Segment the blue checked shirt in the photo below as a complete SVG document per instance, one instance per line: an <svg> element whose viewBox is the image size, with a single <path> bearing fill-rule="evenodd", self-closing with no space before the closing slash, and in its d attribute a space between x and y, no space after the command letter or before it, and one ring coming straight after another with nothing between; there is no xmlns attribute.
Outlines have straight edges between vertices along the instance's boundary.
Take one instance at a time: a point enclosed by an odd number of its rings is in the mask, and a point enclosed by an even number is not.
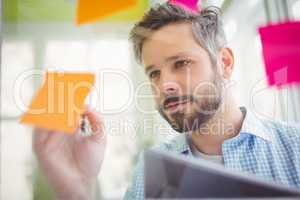
<svg viewBox="0 0 300 200"><path fill-rule="evenodd" d="M222 153L224 165L225 167L239 171L254 174L258 177L281 184L284 184L288 186L300 188L300 126L295 124L290 124L267 120L260 120L252 112L247 112L241 129L238 135L225 141L222 145ZM139 199L144 199L144 178L143 155L142 153L134 172L132 185L130 186L125 195L124 199L128 200ZM182 134L168 141L157 147L162 150L172 152L176 154L184 154L190 157L194 157L189 146L186 134ZM245 108L241 108L245 111Z"/></svg>

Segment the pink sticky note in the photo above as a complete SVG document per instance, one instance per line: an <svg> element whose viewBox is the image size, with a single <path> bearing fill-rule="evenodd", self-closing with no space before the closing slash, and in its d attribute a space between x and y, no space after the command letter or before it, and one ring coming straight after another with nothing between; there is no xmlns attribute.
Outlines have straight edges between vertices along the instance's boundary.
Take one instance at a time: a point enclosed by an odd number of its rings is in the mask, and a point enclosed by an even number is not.
<svg viewBox="0 0 300 200"><path fill-rule="evenodd" d="M300 83L300 24L299 20L294 22L288 22L260 27L259 31L262 43L263 55L265 65L265 69L269 85L281 86L286 84L295 83Z"/></svg>
<svg viewBox="0 0 300 200"><path fill-rule="evenodd" d="M182 6L194 12L197 12L199 10L198 5L199 3L200 5L200 0L169 0L169 2L170 2L177 5Z"/></svg>

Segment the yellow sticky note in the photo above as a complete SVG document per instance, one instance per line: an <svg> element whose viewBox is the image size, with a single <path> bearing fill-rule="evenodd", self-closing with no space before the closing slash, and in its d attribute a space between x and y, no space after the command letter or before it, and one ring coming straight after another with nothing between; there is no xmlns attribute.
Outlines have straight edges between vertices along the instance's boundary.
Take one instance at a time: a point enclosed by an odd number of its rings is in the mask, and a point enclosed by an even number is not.
<svg viewBox="0 0 300 200"><path fill-rule="evenodd" d="M77 14L77 24L79 25L85 23L93 22L102 18L110 15L118 11L129 8L130 7L135 5L137 0L112 0L114 1L106 0L80 0L78 1Z"/></svg>
<svg viewBox="0 0 300 200"><path fill-rule="evenodd" d="M27 112L21 117L21 123L31 124L43 128L60 131L67 133L74 133L78 126L79 119L84 110L84 101L93 86L95 79L95 75L92 73L80 73L58 72L47 72L46 77L42 86L32 100Z"/></svg>

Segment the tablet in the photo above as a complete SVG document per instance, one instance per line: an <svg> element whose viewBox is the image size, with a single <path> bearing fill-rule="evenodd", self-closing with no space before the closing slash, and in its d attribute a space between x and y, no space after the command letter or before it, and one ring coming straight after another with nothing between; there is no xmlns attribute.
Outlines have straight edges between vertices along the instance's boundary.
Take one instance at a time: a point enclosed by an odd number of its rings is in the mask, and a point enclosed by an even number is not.
<svg viewBox="0 0 300 200"><path fill-rule="evenodd" d="M277 197L281 199L284 198L293 198L300 199L300 190L284 186L263 180L246 173L239 173L233 170L227 169L221 165L220 165L206 161L200 158L188 158L187 156L174 154L157 150L147 150L144 155L145 163L144 167L145 179L145 198L240 198L272 198Z"/></svg>

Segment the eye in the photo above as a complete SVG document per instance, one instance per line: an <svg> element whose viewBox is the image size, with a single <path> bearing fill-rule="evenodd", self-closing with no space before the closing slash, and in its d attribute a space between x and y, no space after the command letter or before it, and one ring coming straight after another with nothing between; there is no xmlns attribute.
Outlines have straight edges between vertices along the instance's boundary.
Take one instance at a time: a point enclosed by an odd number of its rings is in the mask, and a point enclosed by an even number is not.
<svg viewBox="0 0 300 200"><path fill-rule="evenodd" d="M160 73L160 71L158 70L154 70L149 73L149 78L152 79L159 77Z"/></svg>
<svg viewBox="0 0 300 200"><path fill-rule="evenodd" d="M185 60L180 60L176 61L174 65L176 69L177 68L178 68L186 66L190 64L192 62L189 60L183 59Z"/></svg>

